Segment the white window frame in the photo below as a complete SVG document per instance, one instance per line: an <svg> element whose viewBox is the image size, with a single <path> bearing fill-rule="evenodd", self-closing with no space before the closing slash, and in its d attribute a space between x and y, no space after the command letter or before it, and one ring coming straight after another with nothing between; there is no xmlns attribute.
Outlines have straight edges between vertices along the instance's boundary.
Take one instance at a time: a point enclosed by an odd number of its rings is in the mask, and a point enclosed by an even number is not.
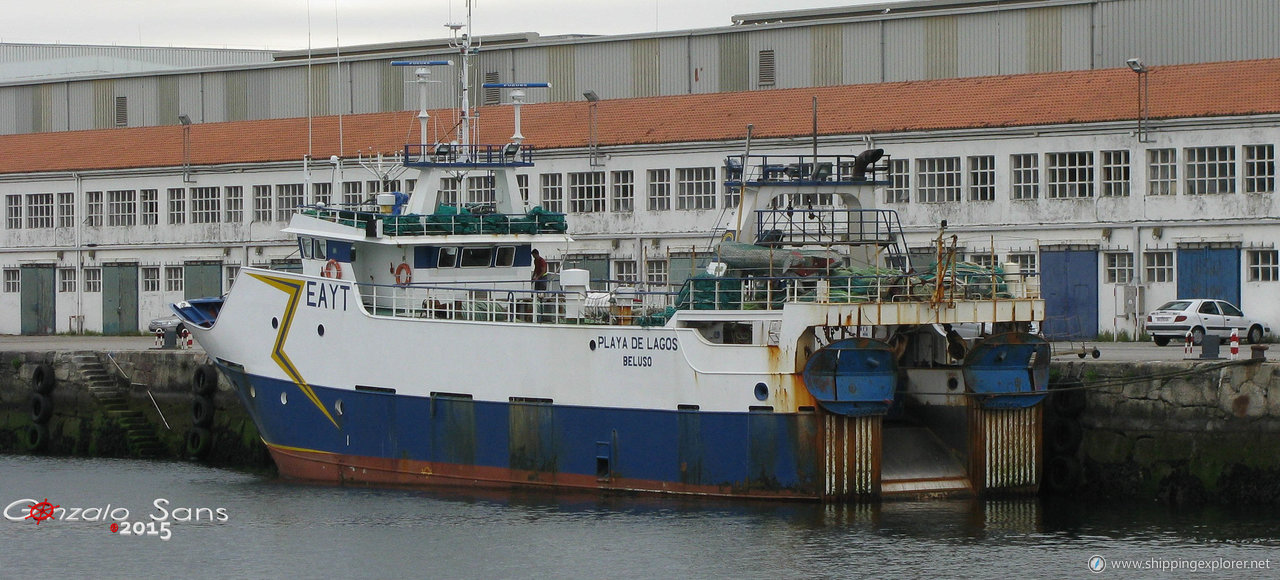
<svg viewBox="0 0 1280 580"><path fill-rule="evenodd" d="M165 288L166 292L180 292L184 291L184 270L183 266L164 266Z"/></svg>
<svg viewBox="0 0 1280 580"><path fill-rule="evenodd" d="M1094 197L1094 155L1092 151L1046 152L1046 179L1047 197L1051 199L1077 199Z"/></svg>
<svg viewBox="0 0 1280 580"><path fill-rule="evenodd" d="M1105 252L1106 262L1106 283L1113 284L1122 285L1131 283L1133 279L1134 265L1133 254L1130 252Z"/></svg>
<svg viewBox="0 0 1280 580"><path fill-rule="evenodd" d="M1102 150L1101 155L1101 174L1102 195L1106 197L1129 197L1131 193L1131 166L1129 150Z"/></svg>
<svg viewBox="0 0 1280 580"><path fill-rule="evenodd" d="M910 159L891 159L890 168L891 183L885 190L885 203L909 203L911 199L911 193L910 184L911 180Z"/></svg>
<svg viewBox="0 0 1280 580"><path fill-rule="evenodd" d="M159 221L159 193L157 189L141 189L139 193L140 219L141 225L158 225Z"/></svg>
<svg viewBox="0 0 1280 580"><path fill-rule="evenodd" d="M1268 250L1248 250L1249 275L1248 280L1252 282L1275 282L1280 281L1280 254L1274 249Z"/></svg>
<svg viewBox="0 0 1280 580"><path fill-rule="evenodd" d="M1211 146L1209 147L1189 147L1183 149L1186 190L1188 195L1230 194L1236 191L1236 155L1234 146Z"/></svg>
<svg viewBox="0 0 1280 580"><path fill-rule="evenodd" d="M611 207L613 212L632 212L634 208L634 173L630 170L620 170L610 172L611 188Z"/></svg>
<svg viewBox="0 0 1280 580"><path fill-rule="evenodd" d="M1243 145L1244 177L1244 193L1275 193L1276 189L1275 185L1276 181L1275 146L1271 144L1263 144L1259 145Z"/></svg>
<svg viewBox="0 0 1280 580"><path fill-rule="evenodd" d="M696 167L694 168L676 168L676 208L680 210L708 210L716 208L716 167Z"/></svg>
<svg viewBox="0 0 1280 580"><path fill-rule="evenodd" d="M969 166L969 201L994 201L996 197L996 177L995 156L991 155L968 156Z"/></svg>
<svg viewBox="0 0 1280 580"><path fill-rule="evenodd" d="M918 203L940 203L957 202L961 200L962 190L961 157L931 157L931 158L916 158L917 198Z"/></svg>
<svg viewBox="0 0 1280 580"><path fill-rule="evenodd" d="M607 190L604 171L590 171L588 172L572 172L568 174L569 178L568 192L569 202L569 211L573 213L600 213L606 211Z"/></svg>
<svg viewBox="0 0 1280 580"><path fill-rule="evenodd" d="M159 292L161 287L161 267L141 267L142 292Z"/></svg>
<svg viewBox="0 0 1280 580"><path fill-rule="evenodd" d="M185 188L169 188L167 191L168 224L173 225L186 224L186 203L185 205L186 192Z"/></svg>
<svg viewBox="0 0 1280 580"><path fill-rule="evenodd" d="M663 169L647 169L647 207L649 211L671 211L671 169L661 168Z"/></svg>
<svg viewBox="0 0 1280 580"><path fill-rule="evenodd" d="M540 175L540 195L541 205L545 210L556 213L563 213L564 209L564 183L563 174L559 173L544 173Z"/></svg>
<svg viewBox="0 0 1280 580"><path fill-rule="evenodd" d="M1145 251L1143 255L1144 263L1145 283L1172 283L1177 281L1174 275L1174 252L1165 250Z"/></svg>
<svg viewBox="0 0 1280 580"><path fill-rule="evenodd" d="M54 224L54 195L50 193L35 193L26 195L26 219L28 229L52 229Z"/></svg>
<svg viewBox="0 0 1280 580"><path fill-rule="evenodd" d="M1177 148L1160 148L1147 150L1148 180L1147 196L1175 196L1178 192L1178 163Z"/></svg>
<svg viewBox="0 0 1280 580"><path fill-rule="evenodd" d="M1038 199L1040 188L1039 153L1022 153L1020 154L1012 154L1010 158L1012 189L1012 198L1016 200L1025 200Z"/></svg>

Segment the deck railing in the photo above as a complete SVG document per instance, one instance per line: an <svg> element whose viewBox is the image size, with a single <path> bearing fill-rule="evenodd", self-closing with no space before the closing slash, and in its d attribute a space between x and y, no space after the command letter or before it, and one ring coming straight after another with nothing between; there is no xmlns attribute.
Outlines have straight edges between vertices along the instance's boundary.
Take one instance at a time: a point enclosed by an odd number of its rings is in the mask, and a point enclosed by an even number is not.
<svg viewBox="0 0 1280 580"><path fill-rule="evenodd" d="M651 326L664 324L679 310L778 310L788 303L840 304L890 302L916 302L1021 298L1038 298L1038 285L1029 283L1025 273L1014 277L944 275L941 294L931 277L910 274L818 275L802 277L696 277L688 279L678 292L648 289L641 285L610 284L586 292L568 291L558 287L546 290L531 289L529 280L476 283L388 285L358 284L364 306L373 315L407 318L532 323L606 323Z"/></svg>

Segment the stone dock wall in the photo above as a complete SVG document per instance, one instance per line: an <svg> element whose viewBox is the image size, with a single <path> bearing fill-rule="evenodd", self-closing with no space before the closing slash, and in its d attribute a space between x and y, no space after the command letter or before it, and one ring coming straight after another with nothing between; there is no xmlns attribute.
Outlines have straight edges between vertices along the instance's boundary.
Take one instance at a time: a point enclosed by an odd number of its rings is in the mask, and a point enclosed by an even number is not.
<svg viewBox="0 0 1280 580"><path fill-rule="evenodd" d="M1052 368L1054 386L1079 390L1085 397L1055 392L1047 403L1045 441L1047 459L1046 478L1052 478L1064 462L1053 457L1055 450L1080 467L1078 477L1058 492L1083 498L1156 500L1174 504L1220 503L1225 504L1280 504L1280 374L1275 363L1256 361L1184 361L1149 363L1094 362L1056 363ZM1071 438L1079 442L1072 452ZM1073 420L1078 423L1078 432L1070 425Z"/></svg>
<svg viewBox="0 0 1280 580"><path fill-rule="evenodd" d="M1044 493L1094 499L1128 499L1174 503L1280 503L1280 374L1275 363L1255 361L1208 362L1188 361L1142 363L1126 362L1053 362L1050 398L1046 399L1044 444ZM147 457L204 461L217 466L269 470L274 468L254 425L223 377L202 403L212 409L196 409L200 396L193 392L192 379L207 357L202 351L153 350L110 352L0 352L0 452L109 457ZM52 371L55 385L47 396L51 410L34 409L40 388L30 380L40 367Z"/></svg>
<svg viewBox="0 0 1280 580"><path fill-rule="evenodd" d="M0 452L103 457L142 457L164 459L197 459L218 466L268 470L275 469L254 425L227 381L214 372L218 382L203 399L198 419L191 378L208 357L203 351L155 350L107 352L76 351L0 353ZM40 388L31 378L52 370L52 388Z"/></svg>

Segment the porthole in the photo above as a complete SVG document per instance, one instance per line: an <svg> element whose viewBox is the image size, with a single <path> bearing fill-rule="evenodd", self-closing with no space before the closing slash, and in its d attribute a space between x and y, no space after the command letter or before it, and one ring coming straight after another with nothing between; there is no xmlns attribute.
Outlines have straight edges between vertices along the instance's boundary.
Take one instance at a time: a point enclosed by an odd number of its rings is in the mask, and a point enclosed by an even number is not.
<svg viewBox="0 0 1280 580"><path fill-rule="evenodd" d="M589 342L589 347L592 351L596 350L597 346L597 345L596 341L592 340L590 341Z"/></svg>
<svg viewBox="0 0 1280 580"><path fill-rule="evenodd" d="M768 397L769 391L768 387L765 383L761 382L755 385L754 393L757 400L761 401L765 401Z"/></svg>
<svg viewBox="0 0 1280 580"><path fill-rule="evenodd" d="M317 326L317 331L319 336L324 336L325 330L323 324L321 324Z"/></svg>
<svg viewBox="0 0 1280 580"><path fill-rule="evenodd" d="M272 328L274 329L278 329L279 323L279 322L278 318L274 317L273 317L271 321Z"/></svg>
<svg viewBox="0 0 1280 580"><path fill-rule="evenodd" d="M280 395L280 401L282 405L287 405L287 393L282 391Z"/></svg>
<svg viewBox="0 0 1280 580"><path fill-rule="evenodd" d="M343 401L340 399L335 401L334 406L336 413L340 416L344 414L344 406Z"/></svg>

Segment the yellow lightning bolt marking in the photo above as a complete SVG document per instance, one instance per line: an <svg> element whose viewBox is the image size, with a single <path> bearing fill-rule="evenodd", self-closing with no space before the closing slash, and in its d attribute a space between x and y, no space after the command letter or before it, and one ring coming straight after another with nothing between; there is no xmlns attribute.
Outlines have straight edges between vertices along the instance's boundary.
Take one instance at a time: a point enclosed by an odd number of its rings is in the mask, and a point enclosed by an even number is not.
<svg viewBox="0 0 1280 580"><path fill-rule="evenodd" d="M302 392L324 415L334 426L338 427L336 421L320 401L310 386L303 378L285 352L284 348L302 291L303 282L251 273L250 276L282 291L289 295L289 300L279 326L271 357Z"/></svg>

